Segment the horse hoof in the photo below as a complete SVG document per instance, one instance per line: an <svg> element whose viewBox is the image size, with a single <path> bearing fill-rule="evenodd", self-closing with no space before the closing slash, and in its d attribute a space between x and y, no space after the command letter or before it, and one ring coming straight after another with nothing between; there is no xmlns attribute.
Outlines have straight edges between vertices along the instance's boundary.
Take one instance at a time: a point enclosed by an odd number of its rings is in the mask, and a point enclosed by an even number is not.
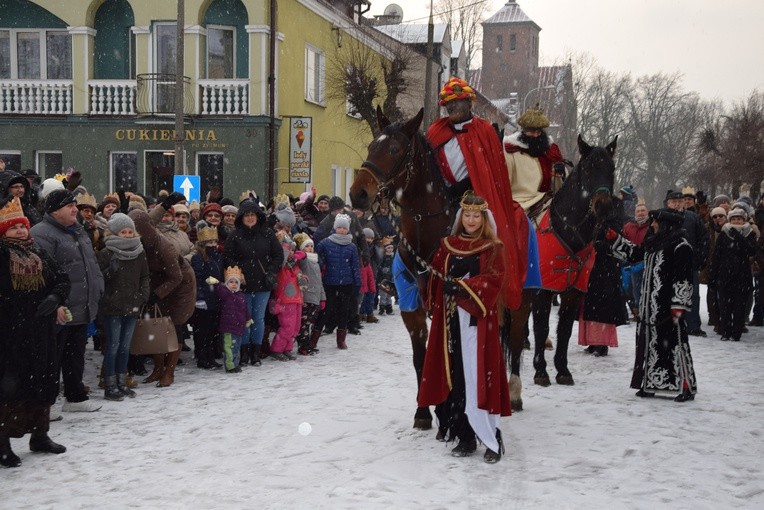
<svg viewBox="0 0 764 510"><path fill-rule="evenodd" d="M551 382L549 376L545 374L541 375L538 375L534 376L534 384L539 385L543 387L547 387L551 385Z"/></svg>
<svg viewBox="0 0 764 510"><path fill-rule="evenodd" d="M523 410L523 402L520 398L520 400L510 400L510 404L512 412L518 411L518 412Z"/></svg>
<svg viewBox="0 0 764 510"><path fill-rule="evenodd" d="M549 351L553 351L554 349L554 345L551 339L549 338L547 338L545 342L545 349Z"/></svg>
<svg viewBox="0 0 764 510"><path fill-rule="evenodd" d="M436 440L440 442L444 442L446 441L447 429L446 427L439 427L436 436Z"/></svg>
<svg viewBox="0 0 764 510"><path fill-rule="evenodd" d="M415 419L413 428L419 430L431 430L432 428L432 419L425 419L421 418L419 419Z"/></svg>
<svg viewBox="0 0 764 510"><path fill-rule="evenodd" d="M556 380L557 384L563 385L567 385L571 386L575 384L572 375L567 375L557 374L556 376Z"/></svg>

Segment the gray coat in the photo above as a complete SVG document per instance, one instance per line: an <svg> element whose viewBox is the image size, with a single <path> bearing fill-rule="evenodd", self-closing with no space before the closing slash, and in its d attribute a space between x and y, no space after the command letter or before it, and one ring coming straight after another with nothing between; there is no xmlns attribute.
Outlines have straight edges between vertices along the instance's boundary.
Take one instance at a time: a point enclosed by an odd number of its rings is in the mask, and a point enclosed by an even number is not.
<svg viewBox="0 0 764 510"><path fill-rule="evenodd" d="M104 279L97 262L90 238L81 225L77 223L68 229L64 227L52 218L49 214L45 214L42 222L31 228L31 234L35 241L58 263L61 268L69 277L71 284L71 288L66 304L72 313L73 319L69 324L74 325L86 324L95 319L98 309L98 305L104 290Z"/></svg>
<svg viewBox="0 0 764 510"><path fill-rule="evenodd" d="M321 270L317 260L311 261L306 258L299 261L298 265L303 274L308 278L308 286L303 292L303 297L304 303L317 305L326 300L326 296L321 277Z"/></svg>

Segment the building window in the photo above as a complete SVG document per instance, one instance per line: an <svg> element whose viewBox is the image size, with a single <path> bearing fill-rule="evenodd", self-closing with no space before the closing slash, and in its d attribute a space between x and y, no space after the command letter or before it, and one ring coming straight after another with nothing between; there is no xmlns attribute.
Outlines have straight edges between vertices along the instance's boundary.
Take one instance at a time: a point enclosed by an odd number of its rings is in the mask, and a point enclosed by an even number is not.
<svg viewBox="0 0 764 510"><path fill-rule="evenodd" d="M36 171L41 177L43 179L52 178L63 171L63 159L61 151L36 151L35 155Z"/></svg>
<svg viewBox="0 0 764 510"><path fill-rule="evenodd" d="M510 37L510 48L509 48L511 52L515 52L516 50L516 34L511 34Z"/></svg>
<svg viewBox="0 0 764 510"><path fill-rule="evenodd" d="M502 35L498 35L496 41L496 50L497 52L501 52L503 49L503 37Z"/></svg>
<svg viewBox="0 0 764 510"><path fill-rule="evenodd" d="M200 197L204 200L211 188L215 186L223 193L224 159L224 153L197 153L197 173L200 177L201 184Z"/></svg>
<svg viewBox="0 0 764 510"><path fill-rule="evenodd" d="M33 79L70 80L72 76L71 37L66 31L18 29L0 30L0 79Z"/></svg>
<svg viewBox="0 0 764 510"><path fill-rule="evenodd" d="M14 171L21 174L21 156L20 151L10 150L4 150L0 149L0 159L3 159L5 161L6 165L5 169Z"/></svg>
<svg viewBox="0 0 764 510"><path fill-rule="evenodd" d="M137 152L115 152L110 152L110 190L114 191L119 190L129 191L134 193L138 191L138 175Z"/></svg>
<svg viewBox="0 0 764 510"><path fill-rule="evenodd" d="M235 76L235 43L236 37L235 28L231 27L215 26L207 26L207 77L210 79L233 79Z"/></svg>
<svg viewBox="0 0 764 510"><path fill-rule="evenodd" d="M305 85L305 99L316 104L324 105L325 97L325 54L318 49L312 46L306 46Z"/></svg>
<svg viewBox="0 0 764 510"><path fill-rule="evenodd" d="M536 56L538 53L538 38L534 36L533 39L532 47L533 49L533 56Z"/></svg>

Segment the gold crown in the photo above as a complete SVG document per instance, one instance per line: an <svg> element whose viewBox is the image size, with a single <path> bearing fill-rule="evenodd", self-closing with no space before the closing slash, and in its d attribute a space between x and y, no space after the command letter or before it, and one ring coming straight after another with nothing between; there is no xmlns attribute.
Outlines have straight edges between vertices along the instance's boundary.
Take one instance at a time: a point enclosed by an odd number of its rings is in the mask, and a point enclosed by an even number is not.
<svg viewBox="0 0 764 510"><path fill-rule="evenodd" d="M639 197L637 200L637 204L635 205L646 205L645 199L643 197Z"/></svg>
<svg viewBox="0 0 764 510"><path fill-rule="evenodd" d="M200 205L197 201L193 200L188 206L189 212L196 210L199 211L200 209Z"/></svg>
<svg viewBox="0 0 764 510"><path fill-rule="evenodd" d="M480 211L480 212L488 210L488 205L485 201L479 204L468 204L464 202L466 198L475 196L472 191L468 191L464 193L460 202L460 205L463 211Z"/></svg>
<svg viewBox="0 0 764 510"><path fill-rule="evenodd" d="M692 186L687 186L682 188L682 194L686 196L690 195L695 197L696 191Z"/></svg>
<svg viewBox="0 0 764 510"><path fill-rule="evenodd" d="M84 193L77 196L76 200L78 208L85 207L90 207L95 210L97 207L97 203L96 198L88 193Z"/></svg>
<svg viewBox="0 0 764 510"><path fill-rule="evenodd" d="M251 199L250 198L250 194L256 196L256 193L252 190L249 189L244 191L240 194L239 201L240 202Z"/></svg>
<svg viewBox="0 0 764 510"><path fill-rule="evenodd" d="M229 277L234 277L238 279L240 283L244 283L244 276L242 272L238 266L229 266L224 271L224 281L228 281Z"/></svg>
<svg viewBox="0 0 764 510"><path fill-rule="evenodd" d="M216 227L208 226L201 226L197 223L197 242L201 243L209 241L218 241L218 232Z"/></svg>
<svg viewBox="0 0 764 510"><path fill-rule="evenodd" d="M289 206L290 202L289 197L285 194L277 194L273 199L274 205L274 209L279 203L283 203Z"/></svg>
<svg viewBox="0 0 764 510"><path fill-rule="evenodd" d="M67 174L65 173L59 173L54 176L55 179L61 182L62 182L67 178Z"/></svg>
<svg viewBox="0 0 764 510"><path fill-rule="evenodd" d="M0 223L3 223L17 219L25 218L22 207L20 201L18 197L15 197L5 205L0 211Z"/></svg>

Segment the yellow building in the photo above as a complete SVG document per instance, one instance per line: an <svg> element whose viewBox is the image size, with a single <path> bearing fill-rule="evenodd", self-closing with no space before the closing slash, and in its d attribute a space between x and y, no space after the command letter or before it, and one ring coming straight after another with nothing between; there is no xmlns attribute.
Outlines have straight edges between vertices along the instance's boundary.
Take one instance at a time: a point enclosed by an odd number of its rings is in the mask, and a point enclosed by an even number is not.
<svg viewBox="0 0 764 510"><path fill-rule="evenodd" d="M202 200L211 186L221 187L224 195L236 199L243 189L254 189L264 197L269 190L298 194L313 185L322 193L345 196L355 169L363 159L372 136L365 123L348 114L346 102L327 97L327 64L350 39L364 39L354 19L368 0L184 0L184 174L199 176ZM100 195L120 188L153 195L174 185L174 90L177 2L169 0L0 0L0 154L14 170L34 169L45 179L70 166L82 172L89 190ZM274 37L272 41L270 4L276 5ZM271 105L269 77L272 73L275 93Z"/></svg>

